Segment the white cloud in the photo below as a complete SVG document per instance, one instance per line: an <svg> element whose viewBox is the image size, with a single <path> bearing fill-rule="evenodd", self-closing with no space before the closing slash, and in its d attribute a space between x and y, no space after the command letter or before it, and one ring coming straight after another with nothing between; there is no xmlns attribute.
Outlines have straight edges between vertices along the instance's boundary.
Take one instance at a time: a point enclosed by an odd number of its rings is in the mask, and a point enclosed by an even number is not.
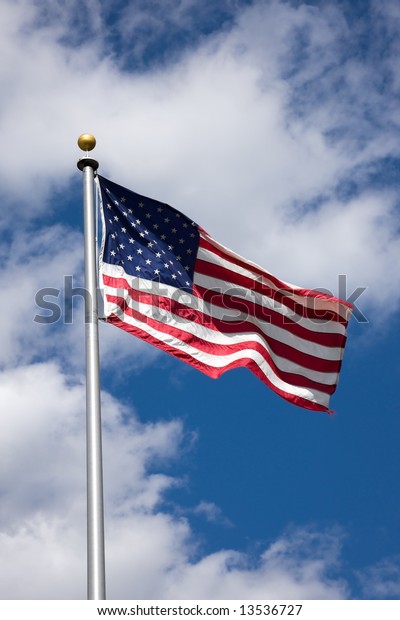
<svg viewBox="0 0 400 620"><path fill-rule="evenodd" d="M39 291L45 289L44 301L57 305L56 313L62 312L62 296L57 294L64 289L64 276L82 272L83 255L81 235L63 226L55 226L32 232L17 231L2 248L3 259L0 269L0 303L2 310L2 320L0 326L0 335L2 343L0 354L0 365L12 365L28 362L41 356L62 355L67 349L61 349L58 331L58 323L44 325L34 320L36 316L55 316L52 310L41 309L36 303L42 304L36 296ZM63 342L67 344L71 335L66 329Z"/></svg>
<svg viewBox="0 0 400 620"><path fill-rule="evenodd" d="M344 582L329 576L337 561L337 539L328 534L317 535L307 531L297 531L291 535L283 537L269 547L256 562L245 554L227 550L208 555L196 562L190 562L188 556L175 557L173 565L160 581L156 591L148 592L141 590L138 582L138 598L187 599L245 599L250 600L281 599L335 599L346 598L349 590ZM126 586L122 583L117 594L122 595ZM313 558L308 556L311 546L313 550Z"/></svg>
<svg viewBox="0 0 400 620"><path fill-rule="evenodd" d="M391 112L377 123L377 110L382 109L382 95L370 76L377 73L375 57L362 64L349 55L351 34L337 6L296 8L276 1L256 4L242 12L231 29L211 37L170 66L139 74L121 71L113 60L106 58L97 8L92 40L83 47L63 45L59 25L48 19L45 26L35 28L35 9L22 3L6 3L1 37L4 55L11 60L0 69L2 89L0 123L2 134L1 168L3 192L17 202L15 209L26 218L46 209L45 198L54 186L65 187L73 176L78 184L76 137L84 130L94 131L98 140L97 154L103 174L142 192L167 201L190 214L222 242L295 284L332 287L338 272L347 273L355 286L369 286L369 299L386 308L388 295L382 296L377 284L383 278L391 282L391 289L398 289L398 277L391 264L399 243L390 213L395 200L386 192L366 186L358 196L338 200L335 191L341 178L363 179L363 167L370 170L378 158L399 153L393 129L391 92L384 93ZM293 57L300 34L306 41L303 59ZM308 212L302 207L322 195L323 201ZM31 203L28 213L23 205L27 194ZM301 95L306 87L310 90L307 100Z"/></svg>
<svg viewBox="0 0 400 620"><path fill-rule="evenodd" d="M3 420L4 431L1 438L1 479L3 495L1 510L3 528L13 528L30 513L40 512L55 506L61 511L69 505L74 494L83 490L84 478L81 472L84 468L84 442L83 438L84 418L84 387L81 383L69 384L53 363L30 366L23 366L3 372L0 390L2 402L6 404Z"/></svg>
<svg viewBox="0 0 400 620"><path fill-rule="evenodd" d="M68 512L65 517L59 518L46 514L33 516L13 532L0 532L0 547L3 563L0 599L20 599L29 600L40 599L82 599L86 597L85 588L86 579L85 568L84 514L81 515L81 525L71 518Z"/></svg>
<svg viewBox="0 0 400 620"><path fill-rule="evenodd" d="M388 558L365 570L359 572L358 576L362 586L364 595L366 599L376 598L379 599L398 599L400 595L400 566L399 557Z"/></svg>
<svg viewBox="0 0 400 620"><path fill-rule="evenodd" d="M216 523L222 525L226 527L232 527L232 522L224 516L222 511L215 503L202 500L197 506L192 509L193 514L202 516L208 521L212 523Z"/></svg>
<svg viewBox="0 0 400 620"><path fill-rule="evenodd" d="M36 290L45 287L63 288L63 276L82 272L82 235L62 226L33 229L36 216L45 214L55 188L68 190L72 179L79 185L76 139L82 131L92 131L97 137L101 173L136 190L167 201L191 215L220 240L285 279L303 285L335 287L337 273L349 274L349 287L369 286L369 305L390 311L398 307L399 275L395 268L399 250L395 194L365 182L377 159L399 154L395 133L399 120L393 97L400 81L393 42L385 60L366 59L364 64L349 56L350 32L337 6L297 8L282 2L256 3L238 16L235 25L185 53L171 65L140 74L121 70L115 58L107 56L100 3L91 2L91 38L85 45L64 43L78 4L50 3L46 20L31 1L2 2L0 50L5 61L0 68L0 128L2 139L0 178L5 205L0 216L8 236L0 250L1 305L0 398L5 403L0 448L1 509L0 557L8 564L0 585L0 598L83 598L85 551L84 445L83 324L77 319L71 326L34 324ZM336 536L305 531L281 537L256 560L231 549L202 556L188 516L172 516L163 511L165 492L182 481L162 473L161 465L180 455L183 430L179 421L140 424L134 413L104 393L104 437L109 593L114 598L341 598L349 595L348 586L334 576L341 555ZM152 360L157 352L107 325L100 327L104 362L120 363L137 350L140 365ZM376 595L396 593L398 578L396 565L382 564L373 574ZM382 94L371 77L380 67L392 73L392 89ZM354 195L338 197L337 184L351 176L363 189ZM398 28L397 4L390 2L390 20L376 1L376 9L391 28ZM196 510L209 518L222 518L216 507L205 499ZM300 34L307 39L304 64L295 55ZM337 55L344 41L348 41L339 63ZM307 87L313 95L303 99ZM178 24L182 13L173 16Z"/></svg>
<svg viewBox="0 0 400 620"><path fill-rule="evenodd" d="M378 308L382 320L399 305L399 277L395 258L400 249L400 240L395 232L397 219L395 194L388 192L366 192L344 203L337 200L329 200L318 209L311 209L299 217L294 210L282 225L281 234L278 238L271 232L267 230L260 235L264 242L264 247L268 247L272 257L269 269L274 273L286 269L281 278L306 286L329 289L334 294L346 297L346 291L338 290L340 273L346 275L348 297L359 287L368 287L355 303L371 319L372 309ZM292 259L288 266L287 255Z"/></svg>
<svg viewBox="0 0 400 620"><path fill-rule="evenodd" d="M0 438L1 503L0 518L0 555L7 564L0 586L0 598L71 598L84 596L83 588L86 556L85 547L85 390L81 381L64 376L54 363L42 363L1 372L0 399L4 404L2 434ZM142 537L146 530L151 529L154 549L144 549L139 556L143 558L149 550L153 555L153 563L157 564L156 541L164 538L163 529L168 529L171 518L154 513L164 491L178 482L157 471L157 466L176 457L182 437L182 426L178 421L140 424L131 410L127 411L109 395L103 394L105 492L108 531L121 532L119 525L128 519L131 529L138 520L137 536ZM171 523L172 535L182 527ZM15 578L24 566L24 578ZM130 556L129 544L123 550Z"/></svg>
<svg viewBox="0 0 400 620"><path fill-rule="evenodd" d="M106 531L106 548L109 597L121 599L194 598L342 598L348 593L345 584L329 575L338 563L339 539L334 533L295 532L283 537L263 553L255 565L248 556L229 550L201 556L195 534L186 518L166 514L163 505L165 491L180 481L157 471L160 467L179 456L184 435L181 424L177 421L141 424L132 410L128 410L107 394L103 394ZM85 436L84 425L85 391L82 383L64 376L54 363L42 363L1 372L0 400L8 405L3 412L3 424L0 439L1 504L0 521L0 556L6 565L0 584L0 598L15 599L84 598L85 568Z"/></svg>

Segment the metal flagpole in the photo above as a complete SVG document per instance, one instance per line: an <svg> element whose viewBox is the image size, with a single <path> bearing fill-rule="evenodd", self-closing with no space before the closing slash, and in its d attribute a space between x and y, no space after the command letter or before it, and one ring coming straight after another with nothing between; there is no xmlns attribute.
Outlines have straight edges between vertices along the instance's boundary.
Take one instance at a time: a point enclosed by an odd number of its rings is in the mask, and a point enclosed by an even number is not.
<svg viewBox="0 0 400 620"><path fill-rule="evenodd" d="M83 174L84 216L85 293L85 331L86 353L86 413L87 435L87 600L105 600L105 565L103 491L101 413L100 400L100 379L97 290L96 263L96 241L94 199L94 173L99 164L96 160L89 157L89 153L97 143L93 135L83 133L78 140L78 145L87 154L76 163Z"/></svg>

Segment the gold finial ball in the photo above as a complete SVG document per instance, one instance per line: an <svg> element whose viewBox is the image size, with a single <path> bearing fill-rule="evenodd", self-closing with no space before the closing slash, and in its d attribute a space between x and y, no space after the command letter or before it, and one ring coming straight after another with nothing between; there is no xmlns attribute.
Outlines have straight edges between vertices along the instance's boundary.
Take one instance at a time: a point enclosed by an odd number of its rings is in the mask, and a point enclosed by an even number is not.
<svg viewBox="0 0 400 620"><path fill-rule="evenodd" d="M85 151L89 151L93 150L96 145L96 141L95 137L91 134L86 133L79 136L78 140L78 144L81 150Z"/></svg>

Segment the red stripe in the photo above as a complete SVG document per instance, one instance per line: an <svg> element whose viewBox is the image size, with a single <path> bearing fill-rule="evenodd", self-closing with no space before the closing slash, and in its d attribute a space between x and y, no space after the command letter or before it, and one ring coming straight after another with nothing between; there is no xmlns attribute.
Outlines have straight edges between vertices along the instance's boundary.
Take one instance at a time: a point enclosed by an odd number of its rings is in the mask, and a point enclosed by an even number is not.
<svg viewBox="0 0 400 620"><path fill-rule="evenodd" d="M292 290L285 288L284 291L271 288L260 282L232 271L224 267L197 258L195 265L195 273L199 273L208 276L236 285L243 287L250 291L255 291L273 300L286 306L300 316L309 319L333 321L346 325L348 321L332 310L321 309L319 310L301 304L289 296L289 293L299 295ZM317 298L317 295L308 296L310 301Z"/></svg>
<svg viewBox="0 0 400 620"><path fill-rule="evenodd" d="M319 383L301 375L284 371L278 368L274 362L265 346L258 342L254 342L251 338L247 341L228 345L210 342L178 328L151 318L129 307L124 299L116 296L107 295L107 300L119 306L124 314L161 332L170 335L191 346L207 354L223 356L238 352L248 348L257 352L264 358L279 378L288 383L295 386L308 388L321 391L328 394L332 394L336 390L336 385L328 385Z"/></svg>
<svg viewBox="0 0 400 620"><path fill-rule="evenodd" d="M320 372L333 373L338 373L341 366L341 361L326 360L303 352L264 333L259 326L247 321L236 322L232 321L225 321L205 315L201 311L189 308L171 299L132 289L124 278L115 278L103 275L104 283L116 290L127 290L134 301L141 302L204 326L215 331L228 334L257 333L267 342L270 349L275 355L292 361L303 367ZM111 296L107 296L111 301Z"/></svg>
<svg viewBox="0 0 400 620"><path fill-rule="evenodd" d="M235 265L251 271L255 274L268 278L277 289L292 291L292 289L278 279L267 272L237 257L233 256L229 252L224 250L213 243L211 238L208 237L207 239L200 235L199 246L226 260Z"/></svg>
<svg viewBox="0 0 400 620"><path fill-rule="evenodd" d="M284 391L276 387L262 372L254 360L247 358L243 358L230 363L221 368L215 368L204 363L186 353L171 347L161 340L157 339L138 327L126 323L122 321L115 315L110 315L107 319L107 321L166 352L173 356L181 359L210 377L216 379L229 370L238 367L246 367L250 370L264 383L276 393L290 402L301 407L311 410L329 412L328 408L322 405Z"/></svg>
<svg viewBox="0 0 400 620"><path fill-rule="evenodd" d="M201 234L199 242L199 246L210 251L220 257L238 266L251 271L270 280L278 289L302 296L313 297L339 303L351 309L354 308L352 304L348 302L327 294L321 293L314 290L288 286L288 285L269 273L255 265L232 255L227 249L225 251L218 245L214 241L205 231L201 231L207 235L207 239Z"/></svg>
<svg viewBox="0 0 400 620"><path fill-rule="evenodd" d="M226 293L220 294L215 291L196 285L193 288L193 294L218 307L224 309L229 309L247 313L248 315L256 318L265 323L268 323L283 329L289 333L310 342L333 348L343 348L347 338L342 334L314 331L310 330L288 317L272 310L268 307L262 306L243 297L235 297Z"/></svg>

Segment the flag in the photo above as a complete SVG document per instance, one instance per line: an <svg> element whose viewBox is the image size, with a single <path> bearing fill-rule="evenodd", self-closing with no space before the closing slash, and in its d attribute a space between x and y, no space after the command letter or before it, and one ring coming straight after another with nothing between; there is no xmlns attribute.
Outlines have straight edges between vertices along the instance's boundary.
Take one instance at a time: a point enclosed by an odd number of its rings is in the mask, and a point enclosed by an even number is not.
<svg viewBox="0 0 400 620"><path fill-rule="evenodd" d="M99 278L103 291L105 320L179 358L213 378L233 368L244 366L250 370L275 392L293 404L316 411L329 411L329 399L336 388L346 340L346 330L351 311L351 304L326 294L285 283L252 262L246 260L217 242L202 228L185 215L167 204L148 198L97 175L103 226L103 235L100 255Z"/></svg>

